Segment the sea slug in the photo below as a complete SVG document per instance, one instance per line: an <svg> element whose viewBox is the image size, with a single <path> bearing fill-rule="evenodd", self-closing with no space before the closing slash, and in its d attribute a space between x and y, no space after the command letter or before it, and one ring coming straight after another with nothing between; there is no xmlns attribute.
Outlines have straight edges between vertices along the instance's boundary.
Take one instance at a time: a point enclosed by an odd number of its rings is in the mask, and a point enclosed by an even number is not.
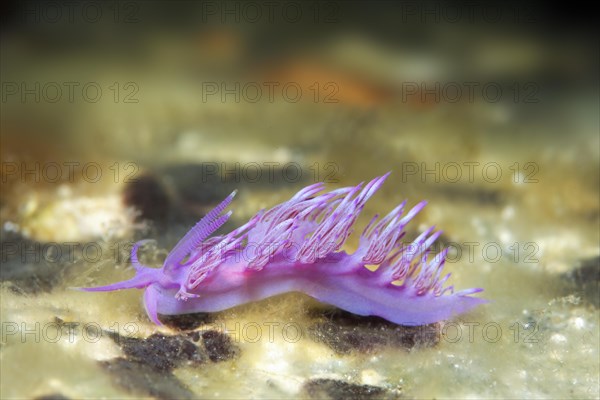
<svg viewBox="0 0 600 400"><path fill-rule="evenodd" d="M136 253L144 241L136 243L132 248L131 261L137 273L132 279L101 287L81 288L86 291L108 291L132 288L145 289L144 302L148 316L154 323L161 325L158 314L171 315L198 312L215 312L287 292L300 291L318 300L359 315L374 315L401 325L421 325L440 321L470 310L487 300L469 296L483 290L475 288L454 293L453 286L444 287L451 274L441 276L448 248L433 256L429 254L431 246L441 233L432 227L423 232L410 245L402 242L405 226L426 205L425 201L420 202L404 215L405 201L380 220L376 215L362 232L357 250L350 254L341 250L366 202L384 183L389 173L366 183L322 193L325 184L317 183L304 188L287 201L268 210L261 210L244 225L223 236L208 237L229 219L232 211L222 214L234 197L235 191L205 216L182 238L168 255L162 268L150 268L140 264ZM378 266L374 271L365 265Z"/></svg>

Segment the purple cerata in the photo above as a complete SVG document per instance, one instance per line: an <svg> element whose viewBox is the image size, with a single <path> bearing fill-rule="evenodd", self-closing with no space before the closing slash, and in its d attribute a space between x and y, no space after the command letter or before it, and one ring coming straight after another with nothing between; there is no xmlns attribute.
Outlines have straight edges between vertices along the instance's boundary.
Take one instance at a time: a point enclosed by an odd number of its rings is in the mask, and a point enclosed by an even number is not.
<svg viewBox="0 0 600 400"><path fill-rule="evenodd" d="M87 291L108 291L133 288L145 289L144 302L148 316L155 324L162 325L157 314L172 315L199 312L215 312L283 293L297 291L355 314L378 316L395 323L405 325L419 325L437 322L468 311L487 300L469 296L483 290L475 288L454 292L453 286L444 287L451 273L441 276L448 248L431 257L429 249L442 231L433 232L433 227L423 232L410 245L402 242L405 226L427 204L423 200L403 216L405 201L379 220L377 214L361 233L357 250L350 254L341 250L366 202L382 185L390 173L369 182L320 194L324 187L323 183L313 184L303 189L287 201L268 210L261 210L244 225L223 236L209 236L229 219L232 212L222 213L235 196L235 191L200 220L177 244L167 256L162 268L150 268L139 264L137 250L145 241L138 242L132 247L131 260L137 274L129 280L105 286L81 289Z"/></svg>

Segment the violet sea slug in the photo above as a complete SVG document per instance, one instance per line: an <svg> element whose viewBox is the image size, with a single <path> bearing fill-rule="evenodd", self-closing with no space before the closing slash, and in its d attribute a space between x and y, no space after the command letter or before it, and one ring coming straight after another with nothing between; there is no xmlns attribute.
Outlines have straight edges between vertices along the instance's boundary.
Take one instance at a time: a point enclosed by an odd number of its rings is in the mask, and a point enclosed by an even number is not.
<svg viewBox="0 0 600 400"><path fill-rule="evenodd" d="M136 253L143 240L132 247L131 260L137 274L131 279L106 286L82 289L88 291L108 291L132 288L145 289L144 302L147 314L154 323L160 325L158 314L171 315L198 312L215 312L282 293L296 291L302 292L320 301L362 316L374 315L401 325L419 325L441 321L465 312L487 301L470 295L483 290L477 288L454 292L453 286L444 286L451 274L441 275L448 248L434 256L429 256L429 249L441 233L432 227L421 234L410 244L403 243L404 227L426 205L423 200L404 215L405 201L383 218L374 217L362 232L357 250L350 254L341 249L351 232L353 225L366 202L384 183L389 173L369 182L320 194L324 187L323 183L313 184L301 190L289 200L270 209L260 211L244 225L225 235L208 237L228 220L232 212L222 213L234 197L235 191L203 218L184 236L167 256L162 268L149 268L140 264ZM377 265L373 272L365 265Z"/></svg>

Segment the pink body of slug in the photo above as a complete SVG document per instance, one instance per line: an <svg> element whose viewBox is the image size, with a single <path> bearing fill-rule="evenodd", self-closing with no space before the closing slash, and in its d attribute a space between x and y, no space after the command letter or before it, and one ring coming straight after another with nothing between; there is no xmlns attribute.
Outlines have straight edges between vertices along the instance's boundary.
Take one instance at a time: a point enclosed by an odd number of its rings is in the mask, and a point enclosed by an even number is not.
<svg viewBox="0 0 600 400"><path fill-rule="evenodd" d="M145 288L144 303L151 320L160 325L158 314L171 315L198 312L214 312L286 292L299 291L321 301L359 315L375 315L402 325L419 325L440 321L469 310L487 300L469 296L483 289L470 289L455 293L452 286L443 287L450 275L441 276L447 249L432 257L428 257L428 250L441 233L428 229L410 244L403 243L404 227L426 204L422 201L403 216L404 202L380 220L375 217L362 233L357 251L351 254L340 250L350 233L353 225L368 198L376 192L390 173L361 186L343 188L319 195L323 188L322 182L306 187L289 200L267 211L261 211L243 226L223 236L207 237L228 220L232 212L221 214L234 197L235 191L192 228L168 255L162 268L158 269L141 266L137 259L138 242L132 250L132 263L136 270L136 276L129 280L102 287L82 289L89 291L106 291L131 288ZM378 265L377 270L371 271L364 265Z"/></svg>

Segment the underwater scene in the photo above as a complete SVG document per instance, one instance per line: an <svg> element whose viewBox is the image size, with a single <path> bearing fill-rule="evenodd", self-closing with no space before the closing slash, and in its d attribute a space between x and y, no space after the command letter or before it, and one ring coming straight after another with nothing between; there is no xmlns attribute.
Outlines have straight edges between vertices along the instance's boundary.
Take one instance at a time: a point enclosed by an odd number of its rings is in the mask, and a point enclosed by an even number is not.
<svg viewBox="0 0 600 400"><path fill-rule="evenodd" d="M599 61L595 12L589 5L530 2L380 1L143 1L20 1L2 3L0 137L0 399L600 399L600 200Z"/></svg>

